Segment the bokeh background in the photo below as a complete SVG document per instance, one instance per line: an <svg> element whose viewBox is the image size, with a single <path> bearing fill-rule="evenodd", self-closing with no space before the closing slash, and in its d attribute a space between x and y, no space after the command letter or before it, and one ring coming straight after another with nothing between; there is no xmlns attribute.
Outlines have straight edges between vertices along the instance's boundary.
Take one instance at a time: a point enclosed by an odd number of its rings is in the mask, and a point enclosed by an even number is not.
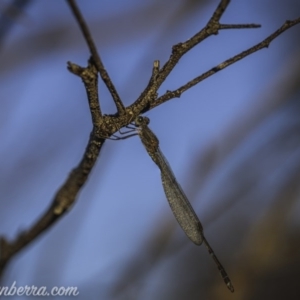
<svg viewBox="0 0 300 300"><path fill-rule="evenodd" d="M258 52L209 78L181 96L147 113L151 121L150 126L160 140L162 149L203 224L206 236L231 277L236 291L232 295L227 289L205 247L198 247L190 242L174 219L163 193L159 171L147 154L138 137L122 141L107 141L87 184L83 188L73 209L43 235L16 256L7 267L1 285L11 285L15 280L18 286L78 286L80 294L76 299L173 299L273 299L299 299L300 291L300 186L300 28L299 24L278 37L269 48ZM0 234L12 240L17 233L30 227L51 203L54 194L83 155L92 126L84 89L81 80L67 71L65 62L70 61L85 66L89 55L86 44L65 1L3 0L0 4L0 158ZM125 104L129 105L138 97L148 82L154 60L160 59L162 66L170 55L172 45L187 39L204 27L219 1L173 0L77 1L87 20L103 61ZM298 0L233 1L222 18L222 23L261 23L260 29L222 31L196 47L183 58L160 90L160 94L177 87L221 62L259 42L278 28L287 20L300 17L300 4ZM105 113L115 113L115 107L104 85L99 83L101 106Z"/></svg>

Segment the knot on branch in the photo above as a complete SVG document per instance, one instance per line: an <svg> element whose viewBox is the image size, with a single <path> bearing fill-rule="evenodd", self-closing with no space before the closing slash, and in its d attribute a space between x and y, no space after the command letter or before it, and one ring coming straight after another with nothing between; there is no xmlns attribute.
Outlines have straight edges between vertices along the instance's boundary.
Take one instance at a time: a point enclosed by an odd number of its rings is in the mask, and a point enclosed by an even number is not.
<svg viewBox="0 0 300 300"><path fill-rule="evenodd" d="M180 98L180 97L182 93L182 91L178 90L173 91L167 90L166 94L170 97L173 98Z"/></svg>
<svg viewBox="0 0 300 300"><path fill-rule="evenodd" d="M211 20L207 25L206 28L206 33L209 35L217 35L218 33L218 31L220 27L220 23L216 21Z"/></svg>
<svg viewBox="0 0 300 300"><path fill-rule="evenodd" d="M96 67L91 59L90 59L87 67L82 67L76 64L71 62L67 62L67 67L70 72L77 76L81 77L83 81L83 82L88 83L95 82L96 79L97 81L98 75L97 69Z"/></svg>
<svg viewBox="0 0 300 300"><path fill-rule="evenodd" d="M285 24L286 26L290 26L293 22L292 20L286 20Z"/></svg>
<svg viewBox="0 0 300 300"><path fill-rule="evenodd" d="M173 55L175 53L180 53L180 52L184 47L185 49L185 43L181 43L181 42L177 44L172 47L172 51Z"/></svg>

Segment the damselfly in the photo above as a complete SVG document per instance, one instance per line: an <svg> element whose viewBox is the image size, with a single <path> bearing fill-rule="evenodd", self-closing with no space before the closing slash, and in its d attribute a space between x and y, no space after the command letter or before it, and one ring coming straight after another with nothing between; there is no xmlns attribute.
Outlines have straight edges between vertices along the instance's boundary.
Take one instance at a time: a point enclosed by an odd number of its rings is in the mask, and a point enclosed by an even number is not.
<svg viewBox="0 0 300 300"><path fill-rule="evenodd" d="M203 227L199 219L181 187L177 181L170 166L159 147L159 141L158 139L148 126L150 120L146 117L138 116L134 122L134 127L127 127L134 131L138 132L125 136L124 139L138 134L149 155L161 171L161 177L164 191L172 211L179 224L188 237L197 245L201 245L203 242L216 264L225 283L230 291L234 293L234 289L230 279L227 273L215 254L205 237L203 231Z"/></svg>

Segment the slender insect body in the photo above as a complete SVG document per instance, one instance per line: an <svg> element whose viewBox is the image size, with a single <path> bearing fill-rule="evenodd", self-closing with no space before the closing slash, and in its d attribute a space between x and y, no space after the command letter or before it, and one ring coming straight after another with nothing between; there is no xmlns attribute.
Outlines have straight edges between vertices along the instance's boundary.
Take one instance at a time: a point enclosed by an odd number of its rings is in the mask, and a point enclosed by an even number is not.
<svg viewBox="0 0 300 300"><path fill-rule="evenodd" d="M178 183L169 164L159 148L159 141L155 135L148 126L150 121L148 118L139 116L136 120L135 123L138 128L138 134L149 155L161 171L161 177L165 193L173 214L185 233L195 244L200 245L203 240L203 235L202 233L203 229L201 223L189 202L181 187Z"/></svg>
<svg viewBox="0 0 300 300"><path fill-rule="evenodd" d="M212 257L216 264L225 283L230 291L233 292L234 290L233 286L227 274L227 273L204 236L202 224L191 205L188 199L177 180L168 162L159 148L159 141L158 139L148 126L150 120L146 117L139 116L135 120L135 124L137 132L150 157L160 169L163 188L172 211L179 224L185 233L190 239L193 242L197 245L204 243L209 253Z"/></svg>
<svg viewBox="0 0 300 300"><path fill-rule="evenodd" d="M139 116L136 120L135 123L138 127L137 131L143 144L149 155L156 164L157 164L157 159L155 154L159 146L159 141L153 132L149 129L148 125L150 121L149 118Z"/></svg>

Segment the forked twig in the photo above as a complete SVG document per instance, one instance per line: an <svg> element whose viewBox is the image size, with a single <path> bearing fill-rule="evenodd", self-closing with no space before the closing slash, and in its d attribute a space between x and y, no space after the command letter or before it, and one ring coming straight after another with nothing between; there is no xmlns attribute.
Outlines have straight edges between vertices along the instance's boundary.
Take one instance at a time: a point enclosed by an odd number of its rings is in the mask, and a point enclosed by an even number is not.
<svg viewBox="0 0 300 300"><path fill-rule="evenodd" d="M94 42L92 36L86 23L75 1L76 0L67 0L68 3L76 19L84 37L89 48L91 54L93 58L98 71L103 81L106 85L108 89L111 94L116 106L118 113L123 114L125 109L120 97L117 92L103 64Z"/></svg>
<svg viewBox="0 0 300 300"><path fill-rule="evenodd" d="M179 88L173 91L167 91L164 95L160 96L157 100L151 103L150 108L151 109L171 99L180 97L182 93L186 91L200 82L209 77L242 59L251 54L269 46L272 41L282 33L288 29L300 23L300 18L291 21L287 21L278 29L263 41L248 49L221 63L199 76L195 78Z"/></svg>
<svg viewBox="0 0 300 300"><path fill-rule="evenodd" d="M262 25L256 24L219 24L220 19L229 5L230 0L221 0L218 6L214 12L212 16L204 28L199 31L192 37L186 41L177 44L172 47L172 52L168 60L164 65L159 71L156 76L156 81L154 82L150 80L147 86L138 99L134 103L130 108L134 113L138 108L144 112L156 106L154 105L158 89L166 79L182 57L187 52L210 36L218 34L218 30L231 29L241 29L258 28ZM148 108L145 110L143 109Z"/></svg>

